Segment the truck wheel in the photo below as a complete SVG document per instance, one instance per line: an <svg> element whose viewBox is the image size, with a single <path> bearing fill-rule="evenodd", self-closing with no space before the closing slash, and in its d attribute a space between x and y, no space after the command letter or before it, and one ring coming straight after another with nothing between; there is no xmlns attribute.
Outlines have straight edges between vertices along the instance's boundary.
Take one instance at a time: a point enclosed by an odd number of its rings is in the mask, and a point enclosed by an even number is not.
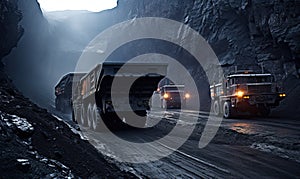
<svg viewBox="0 0 300 179"><path fill-rule="evenodd" d="M232 117L233 115L233 110L230 102L228 101L227 100L224 104L223 109L223 113L224 111L223 117L227 119Z"/></svg>
<svg viewBox="0 0 300 179"><path fill-rule="evenodd" d="M80 122L82 126L86 126L87 123L86 122L87 117L86 113L86 109L85 109L84 105L81 105L80 114Z"/></svg>
<svg viewBox="0 0 300 179"><path fill-rule="evenodd" d="M89 128L92 129L92 124L93 118L92 120L93 116L93 111L92 106L93 105L89 104L87 110L87 116L86 114L87 118L87 123Z"/></svg>
<svg viewBox="0 0 300 179"><path fill-rule="evenodd" d="M164 109L168 109L167 102L166 100L163 100L162 105L163 110Z"/></svg>
<svg viewBox="0 0 300 179"><path fill-rule="evenodd" d="M216 116L219 116L220 114L220 109L219 102L218 101L214 101L213 107L213 111Z"/></svg>
<svg viewBox="0 0 300 179"><path fill-rule="evenodd" d="M93 107L93 114L92 127L94 131L99 131L103 129L104 129L104 125L105 125L101 117L101 111L99 110L102 110L98 108L96 104L94 104Z"/></svg>

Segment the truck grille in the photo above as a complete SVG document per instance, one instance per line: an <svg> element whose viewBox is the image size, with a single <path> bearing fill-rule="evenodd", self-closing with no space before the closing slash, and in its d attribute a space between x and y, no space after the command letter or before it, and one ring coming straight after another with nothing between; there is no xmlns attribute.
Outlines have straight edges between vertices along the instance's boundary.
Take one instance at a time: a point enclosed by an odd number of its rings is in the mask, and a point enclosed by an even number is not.
<svg viewBox="0 0 300 179"><path fill-rule="evenodd" d="M268 93L272 92L272 90L271 85L249 85L248 88L248 93Z"/></svg>

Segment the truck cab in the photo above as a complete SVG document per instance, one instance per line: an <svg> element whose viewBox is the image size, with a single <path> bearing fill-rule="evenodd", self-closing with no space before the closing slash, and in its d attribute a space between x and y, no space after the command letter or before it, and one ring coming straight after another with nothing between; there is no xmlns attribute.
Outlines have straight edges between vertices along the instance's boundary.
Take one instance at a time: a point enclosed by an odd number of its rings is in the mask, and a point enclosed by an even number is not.
<svg viewBox="0 0 300 179"><path fill-rule="evenodd" d="M170 80L166 78L164 78L159 84L157 90L153 92L152 98L151 101L151 107L157 108L168 109L178 109L185 108L187 100L190 99L191 95L185 91L185 85L176 85Z"/></svg>
<svg viewBox="0 0 300 179"><path fill-rule="evenodd" d="M279 102L287 95L284 93L279 91L279 89L271 74L267 73L255 73L247 71L242 72L238 73L230 74L224 78L222 82L218 84L214 84L210 86L212 102L213 102L213 110L216 115L223 113L224 118L228 118L240 113L259 114L263 116L268 116L270 112L270 109L279 105Z"/></svg>

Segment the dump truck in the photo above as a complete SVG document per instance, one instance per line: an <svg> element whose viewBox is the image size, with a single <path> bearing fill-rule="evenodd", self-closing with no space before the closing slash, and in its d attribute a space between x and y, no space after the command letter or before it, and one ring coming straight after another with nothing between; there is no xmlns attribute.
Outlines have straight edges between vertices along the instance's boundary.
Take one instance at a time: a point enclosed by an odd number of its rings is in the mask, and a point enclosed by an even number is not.
<svg viewBox="0 0 300 179"><path fill-rule="evenodd" d="M86 73L68 73L61 78L58 83L55 87L55 107L57 110L62 112L65 113L71 112L72 106L72 86L74 85L78 85L78 84L80 80L85 74Z"/></svg>
<svg viewBox="0 0 300 179"><path fill-rule="evenodd" d="M152 108L171 109L178 109L185 108L187 100L190 99L191 95L187 92L185 90L185 86L184 84L176 85L169 79L165 78L159 82L158 86L156 91L154 91L150 102Z"/></svg>
<svg viewBox="0 0 300 179"><path fill-rule="evenodd" d="M125 64L121 62L103 62L105 63L99 64L84 76L81 78L79 85L74 86L73 107L73 119L83 126L87 126L94 130L100 129L105 125L109 128L117 128L125 124L125 125L129 123L129 121L136 120L134 127L144 127L146 120L146 112L149 108L149 100L158 83L167 74L167 64L141 63L127 63ZM126 115L128 114L132 114L132 112L142 118L134 119ZM117 81L119 88L116 90L112 90L113 81ZM133 82L129 91L125 87L129 82ZM126 64L126 71L119 70ZM146 75L145 72L149 72Z"/></svg>
<svg viewBox="0 0 300 179"><path fill-rule="evenodd" d="M211 96L212 104L212 109L215 115L219 115L223 114L223 118L230 118L240 114L255 115L261 115L265 117L269 115L271 108L278 106L281 100L285 98L286 94L280 91L278 85L274 80L273 75L269 73L255 73L250 70L241 70L225 76L222 80L221 83L213 84L210 87Z"/></svg>

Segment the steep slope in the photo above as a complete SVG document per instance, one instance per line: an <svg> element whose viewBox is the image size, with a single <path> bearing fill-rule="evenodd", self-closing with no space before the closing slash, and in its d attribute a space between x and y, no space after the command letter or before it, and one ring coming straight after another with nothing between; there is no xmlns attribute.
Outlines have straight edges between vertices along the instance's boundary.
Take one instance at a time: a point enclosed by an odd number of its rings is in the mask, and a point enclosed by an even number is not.
<svg viewBox="0 0 300 179"><path fill-rule="evenodd" d="M51 51L53 42L51 41L48 23L44 18L37 1L33 0L28 1L24 0L17 1L19 9L23 17L20 23L24 30L23 36L18 44L18 47L13 50L8 56L3 59L6 64L6 70L11 78L13 79L15 85L28 97L33 98L34 94L32 92L34 86L40 86L42 91L45 85L42 80L38 80L37 77L42 77L51 72L44 67L49 66L49 61L44 57L51 55L50 52Z"/></svg>
<svg viewBox="0 0 300 179"><path fill-rule="evenodd" d="M98 178L102 177L113 178L119 177L128 178L132 178L132 175L121 171L113 164L107 162L101 154L86 140L82 140L78 133L74 133L66 124L54 117L45 110L32 103L29 99L24 97L13 85L11 81L5 73L2 64L0 67L0 146L1 150L0 159L0 178ZM18 10L17 1L0 0L0 31L1 57L8 54L17 43L22 34L22 30L18 23L21 18L21 11ZM15 62L15 66L20 65ZM25 58L24 61L29 60Z"/></svg>
<svg viewBox="0 0 300 179"><path fill-rule="evenodd" d="M261 70L261 67L275 75L275 79L279 84L281 88L288 93L288 97L274 114L284 117L288 116L297 118L300 115L298 110L289 106L299 106L299 100L295 100L298 96L298 88L300 84L299 76L300 72L300 64L299 60L300 54L300 2L296 0L275 0L271 1L249 0L238 0L234 1L228 0L210 0L206 1L198 0L191 0L183 1L175 0L171 2L163 0L151 1L153 0L119 0L119 5L118 10L129 19L135 17L164 17L180 21L187 24L197 31L205 38L212 47L217 55L221 64L226 72L232 71L236 65L239 69L252 68L255 70ZM199 81L204 77L198 71L194 69L194 78Z"/></svg>
<svg viewBox="0 0 300 179"><path fill-rule="evenodd" d="M9 2L5 1L1 1L0 8L0 32L1 36L0 53L0 59L6 55L10 53L11 49L16 46L17 42L22 35L23 31L23 30L18 24L22 17L21 13L18 10L16 4L17 1L13 1Z"/></svg>
<svg viewBox="0 0 300 179"><path fill-rule="evenodd" d="M292 74L296 75L300 65L298 59L300 55L299 51L300 47L300 1L279 1L239 0L235 1L211 0L206 1L198 0L192 0L182 1L176 0L169 2L162 0L155 1L149 0L119 0L118 10L129 19L135 17L164 17L184 22L200 33L212 46L218 56L220 61L224 66L237 65L242 65L246 66L250 64L262 65L268 70L274 73L278 76L278 80L281 80Z"/></svg>

